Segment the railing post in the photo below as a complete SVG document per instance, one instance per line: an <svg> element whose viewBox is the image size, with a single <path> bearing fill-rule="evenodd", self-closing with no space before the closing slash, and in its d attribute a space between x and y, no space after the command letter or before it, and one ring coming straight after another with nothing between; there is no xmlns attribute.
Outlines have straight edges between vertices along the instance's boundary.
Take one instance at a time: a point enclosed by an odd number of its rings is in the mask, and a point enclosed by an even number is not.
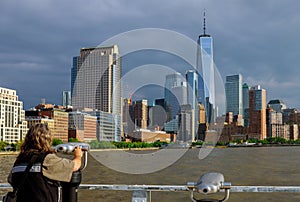
<svg viewBox="0 0 300 202"><path fill-rule="evenodd" d="M134 190L136 191L132 191L132 202L150 202L147 191L143 190Z"/></svg>

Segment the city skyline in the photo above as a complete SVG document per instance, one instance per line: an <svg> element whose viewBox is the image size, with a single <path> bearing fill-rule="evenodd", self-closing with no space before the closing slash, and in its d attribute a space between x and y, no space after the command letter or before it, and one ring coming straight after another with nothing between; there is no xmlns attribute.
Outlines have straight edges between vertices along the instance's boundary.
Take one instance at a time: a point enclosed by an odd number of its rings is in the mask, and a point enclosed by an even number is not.
<svg viewBox="0 0 300 202"><path fill-rule="evenodd" d="M0 86L12 89L16 89L19 93L19 99L24 102L25 109L32 107L45 98L48 103L61 104L61 91L70 90L69 80L70 70L72 63L72 56L76 55L78 48L93 46L117 34L139 28L156 27L173 30L183 34L196 41L198 36L202 31L202 11L206 8L207 26L207 32L214 36L214 45L215 61L224 81L226 75L242 74L247 85L260 85L267 90L267 100L279 99L284 101L289 108L295 107L299 109L300 104L297 95L299 85L297 76L299 72L298 63L299 42L298 38L300 15L297 10L297 6L300 2L293 0L287 2L259 1L244 2L232 0L221 2L211 1L161 2L157 1L147 2L133 2L131 6L119 1L88 2L90 4L62 2L58 4L54 4L49 1L42 2L31 0L19 2L13 0L1 2L0 25L6 28L1 30L0 67L2 71L0 78ZM181 66L173 61L168 61L169 66ZM141 12L146 7L153 12ZM111 10L115 11L113 17L109 14ZM89 16L83 14L87 12L94 14ZM143 57L137 60L145 61ZM128 66L133 66L133 61ZM134 63L139 63L135 59Z"/></svg>

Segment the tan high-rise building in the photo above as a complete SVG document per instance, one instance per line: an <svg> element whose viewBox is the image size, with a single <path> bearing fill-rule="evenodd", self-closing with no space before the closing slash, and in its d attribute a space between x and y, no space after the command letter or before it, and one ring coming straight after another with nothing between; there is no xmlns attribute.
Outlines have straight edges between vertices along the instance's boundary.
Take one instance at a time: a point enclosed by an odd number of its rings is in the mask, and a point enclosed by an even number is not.
<svg viewBox="0 0 300 202"><path fill-rule="evenodd" d="M264 139L267 137L267 133L266 112L266 90L261 88L259 85L251 88L250 87L249 94L249 138L255 138Z"/></svg>
<svg viewBox="0 0 300 202"><path fill-rule="evenodd" d="M28 129L27 127L27 123L25 120L25 112L23 109L23 102L18 100L18 97L15 90L0 87L0 141L2 141L10 143L14 143L24 139Z"/></svg>
<svg viewBox="0 0 300 202"><path fill-rule="evenodd" d="M71 82L71 87L72 105L74 109L82 109L89 108L111 113L121 113L120 83L121 69L119 54L117 44L109 47L102 47L82 48L80 51L80 56L74 57Z"/></svg>
<svg viewBox="0 0 300 202"><path fill-rule="evenodd" d="M99 121L97 126L98 136L100 141L120 141L122 133L121 100L121 63L117 45L111 45L113 46L101 47L82 48L80 51L80 55L73 58L73 65L71 73L71 97L73 109L87 112L91 112L92 115L96 115ZM103 122L99 120L104 119L102 118L107 119ZM107 117L100 117L101 114Z"/></svg>

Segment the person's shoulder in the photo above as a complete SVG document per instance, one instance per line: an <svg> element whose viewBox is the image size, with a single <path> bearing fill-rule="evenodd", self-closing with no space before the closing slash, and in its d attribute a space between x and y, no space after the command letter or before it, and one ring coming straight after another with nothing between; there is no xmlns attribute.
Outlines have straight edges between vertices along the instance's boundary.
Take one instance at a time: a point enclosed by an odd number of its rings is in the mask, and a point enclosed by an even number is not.
<svg viewBox="0 0 300 202"><path fill-rule="evenodd" d="M48 164L64 163L70 163L71 160L66 158L61 157L54 153L50 153L49 155L48 153L44 160L44 165L50 163Z"/></svg>
<svg viewBox="0 0 300 202"><path fill-rule="evenodd" d="M45 158L58 158L58 156L54 153L50 153L46 154Z"/></svg>
<svg viewBox="0 0 300 202"><path fill-rule="evenodd" d="M60 158L55 154L53 153L49 153L45 155L44 160L48 160Z"/></svg>
<svg viewBox="0 0 300 202"><path fill-rule="evenodd" d="M71 177L74 167L74 163L72 160L65 158L60 157L55 154L52 153L47 155L43 163L43 169L42 171L44 176L50 179L59 181L63 181L67 182L70 181Z"/></svg>

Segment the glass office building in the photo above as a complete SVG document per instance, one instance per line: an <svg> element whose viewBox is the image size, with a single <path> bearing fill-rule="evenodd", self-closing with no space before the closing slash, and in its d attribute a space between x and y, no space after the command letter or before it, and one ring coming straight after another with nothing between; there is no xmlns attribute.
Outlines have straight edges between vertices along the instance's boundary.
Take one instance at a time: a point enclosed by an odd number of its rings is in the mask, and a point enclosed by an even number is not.
<svg viewBox="0 0 300 202"><path fill-rule="evenodd" d="M199 77L198 94L198 101L203 104L205 105L206 111L207 120L210 124L210 122L214 122L215 118L214 112L215 106L215 83L214 78L215 76L214 71L213 48L213 38L209 35L205 33L205 17L204 20L204 32L203 34L199 36L198 40L197 55L197 65ZM210 110L208 110L207 106L210 106Z"/></svg>
<svg viewBox="0 0 300 202"><path fill-rule="evenodd" d="M196 71L194 70L188 70L186 73L187 89L188 100L187 103L188 104L191 106L191 112L193 113L192 118L193 116L192 125L192 133L193 141L198 130L199 117L198 98L198 75Z"/></svg>
<svg viewBox="0 0 300 202"><path fill-rule="evenodd" d="M185 104L186 104L187 100L187 86L184 77L182 77L180 73L176 72L177 73L167 75L166 77L165 86L165 93L164 91L165 99L165 103L167 114L167 121L169 121L175 118L176 118L176 116L180 111L180 105Z"/></svg>
<svg viewBox="0 0 300 202"><path fill-rule="evenodd" d="M74 109L84 111L101 111L101 113L95 113L98 117L99 122L97 131L102 134L96 134L100 141L104 140L108 141L112 140L116 141L120 139L122 131L121 122L122 124L121 109L121 67L120 58L117 45L106 47L100 47L82 48L80 51L80 55L73 58L73 65L71 73L71 85L72 105Z"/></svg>
<svg viewBox="0 0 300 202"><path fill-rule="evenodd" d="M71 106L71 91L63 91L62 94L62 106L67 107Z"/></svg>
<svg viewBox="0 0 300 202"><path fill-rule="evenodd" d="M242 75L238 74L239 75L234 75L226 76L225 90L226 94L226 112L233 112L233 115L239 115L237 114L243 115L243 100L242 81Z"/></svg>

